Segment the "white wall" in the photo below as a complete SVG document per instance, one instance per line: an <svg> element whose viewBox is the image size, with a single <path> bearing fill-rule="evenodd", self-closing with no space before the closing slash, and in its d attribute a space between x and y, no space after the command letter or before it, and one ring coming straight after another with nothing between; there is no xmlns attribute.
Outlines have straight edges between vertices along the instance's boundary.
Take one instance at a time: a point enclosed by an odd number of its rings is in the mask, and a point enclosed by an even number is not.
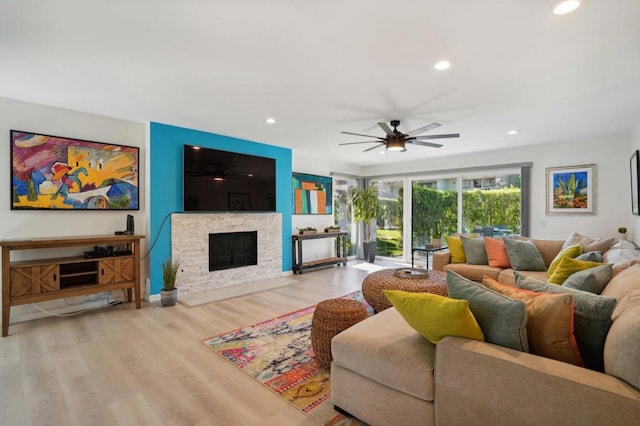
<svg viewBox="0 0 640 426"><path fill-rule="evenodd" d="M640 216L633 216L632 214L630 222L631 223L630 232L627 237L636 243L636 244L640 244ZM631 148L629 152L629 159L634 151L640 149L640 119L638 119L635 125L631 135Z"/></svg>
<svg viewBox="0 0 640 426"><path fill-rule="evenodd" d="M82 235L109 234L126 227L126 214L132 214L135 218L135 226L139 233L143 233L146 227L145 200L145 187L141 184L140 193L140 210L123 212L101 211L10 211L11 190L10 179L10 148L9 137L10 129L103 142L140 147L139 183L145 180L145 128L143 124L18 101L0 97L0 138L5 138L0 151L0 162L3 172L0 177L0 239L14 239L38 237L52 237ZM12 307L11 323L44 315L30 305ZM66 306L64 300L39 303L44 307L57 312ZM37 254L41 257L53 257L67 254L62 251L49 251ZM13 260L25 258L34 252L16 252ZM143 264L142 278L147 276ZM147 242L143 239L143 247L146 251ZM85 308L82 304L73 308ZM74 299L74 304L83 301Z"/></svg>
<svg viewBox="0 0 640 426"><path fill-rule="evenodd" d="M293 153L292 166L294 172L311 174L323 176L331 176L331 172L339 171L343 173L354 175L359 175L361 171L359 167L339 162L323 160L305 156L294 150ZM333 251L333 239L323 239L319 240L308 240L303 243L303 261L309 261L334 256ZM333 215L292 215L292 234L297 233L297 228L314 227L321 231L327 226L335 224Z"/></svg>
<svg viewBox="0 0 640 426"><path fill-rule="evenodd" d="M630 193L629 160L631 153L630 138L627 134L613 137L517 148L507 150L482 152L464 156L446 157L398 165L387 165L363 167L363 172L366 176L391 175L395 173L434 172L459 168L532 162L531 191L531 237L545 239L564 239L573 231L592 236L600 236L617 235L617 227L624 226L633 230L632 224L639 219L631 216ZM545 215L545 168L550 167L578 165L596 164L596 215ZM640 146L640 134L636 138L636 143Z"/></svg>

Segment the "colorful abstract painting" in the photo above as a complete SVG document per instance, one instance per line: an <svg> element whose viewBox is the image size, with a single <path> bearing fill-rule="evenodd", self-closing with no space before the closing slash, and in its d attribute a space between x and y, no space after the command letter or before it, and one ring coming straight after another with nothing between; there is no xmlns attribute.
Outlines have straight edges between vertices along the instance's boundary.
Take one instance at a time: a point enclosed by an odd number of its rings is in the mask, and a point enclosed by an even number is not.
<svg viewBox="0 0 640 426"><path fill-rule="evenodd" d="M547 168L547 214L583 213L592 214L595 212L595 197L594 184L595 165L587 165L585 166L575 166L567 167Z"/></svg>
<svg viewBox="0 0 640 426"><path fill-rule="evenodd" d="M11 209L76 209L139 210L138 176L139 148L95 142L11 130L12 198Z"/></svg>
<svg viewBox="0 0 640 426"><path fill-rule="evenodd" d="M294 210L293 214L315 214L328 215L332 214L332 178L308 174L299 173L293 172L293 190Z"/></svg>

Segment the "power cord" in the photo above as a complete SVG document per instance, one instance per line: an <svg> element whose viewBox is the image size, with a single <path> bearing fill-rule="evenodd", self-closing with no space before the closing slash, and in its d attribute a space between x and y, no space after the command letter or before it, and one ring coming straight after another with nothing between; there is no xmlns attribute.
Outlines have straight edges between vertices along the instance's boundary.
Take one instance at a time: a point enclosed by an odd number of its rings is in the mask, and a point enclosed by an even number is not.
<svg viewBox="0 0 640 426"><path fill-rule="evenodd" d="M93 308L89 308L85 309L64 314L58 314L48 311L40 306L36 303L32 303L32 305L41 311L51 316L60 317L68 317L75 316L80 314L113 306L123 303L127 300L126 294L123 289L123 298L118 300L110 301L110 295L106 298L108 303ZM67 305L75 305L67 302L67 299L64 300ZM84 303L88 300L86 300L81 303Z"/></svg>
<svg viewBox="0 0 640 426"><path fill-rule="evenodd" d="M167 214L163 220L154 240L153 241L147 252L141 258L141 260L146 258L148 256L155 245L163 228L166 221L170 216L170 215L175 213L179 213L178 211L174 211Z"/></svg>

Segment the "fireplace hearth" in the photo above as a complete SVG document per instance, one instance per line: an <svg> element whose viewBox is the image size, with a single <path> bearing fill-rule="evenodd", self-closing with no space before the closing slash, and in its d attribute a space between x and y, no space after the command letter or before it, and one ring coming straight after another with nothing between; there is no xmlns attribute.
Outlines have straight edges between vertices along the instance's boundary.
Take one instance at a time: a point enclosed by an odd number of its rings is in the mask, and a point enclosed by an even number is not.
<svg viewBox="0 0 640 426"><path fill-rule="evenodd" d="M258 264L257 259L258 255L257 244L257 231L249 231L247 232L236 232L214 233L209 233L209 271L213 271L222 270L254 265Z"/></svg>

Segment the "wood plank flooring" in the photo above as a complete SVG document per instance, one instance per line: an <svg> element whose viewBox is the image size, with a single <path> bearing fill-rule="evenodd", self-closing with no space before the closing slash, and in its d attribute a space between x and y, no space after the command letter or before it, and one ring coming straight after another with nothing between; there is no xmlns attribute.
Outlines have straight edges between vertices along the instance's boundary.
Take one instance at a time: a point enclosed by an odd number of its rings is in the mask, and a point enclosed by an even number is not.
<svg viewBox="0 0 640 426"><path fill-rule="evenodd" d="M143 303L142 309L136 310L133 304L125 304L68 318L52 317L10 325L10 336L0 339L0 425L250 425L315 425L312 420L211 351L199 340L233 329L306 307L328 298L341 296L359 289L366 272L353 267L354 261L346 267L331 267L293 276L296 284L194 307L178 306L163 308L159 302Z"/></svg>

